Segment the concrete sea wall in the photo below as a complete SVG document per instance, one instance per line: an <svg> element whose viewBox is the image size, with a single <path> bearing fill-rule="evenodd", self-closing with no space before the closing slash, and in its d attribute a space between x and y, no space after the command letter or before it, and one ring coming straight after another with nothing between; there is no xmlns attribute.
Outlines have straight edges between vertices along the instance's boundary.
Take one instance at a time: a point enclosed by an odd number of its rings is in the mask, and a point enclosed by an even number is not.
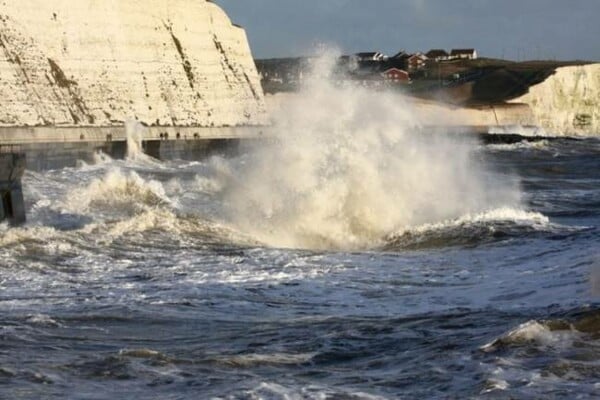
<svg viewBox="0 0 600 400"><path fill-rule="evenodd" d="M0 152L22 153L27 155L27 168L33 170L54 169L77 165L78 161L92 162L96 159L97 153L101 152L118 159L124 158L129 153L128 146L134 147L157 159L198 159L217 152L221 153L235 151L241 140L249 141L269 136L268 128L259 126L221 127L145 127L137 123L130 123L126 126L104 127L76 126L64 127L0 127Z"/></svg>

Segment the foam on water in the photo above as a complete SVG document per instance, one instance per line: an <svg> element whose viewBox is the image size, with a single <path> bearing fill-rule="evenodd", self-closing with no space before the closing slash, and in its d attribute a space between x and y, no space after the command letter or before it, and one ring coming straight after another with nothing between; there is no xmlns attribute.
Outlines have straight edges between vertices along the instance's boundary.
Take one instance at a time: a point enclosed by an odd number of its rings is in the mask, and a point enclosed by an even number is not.
<svg viewBox="0 0 600 400"><path fill-rule="evenodd" d="M547 217L540 213L536 212L529 212L521 209L517 209L509 207L502 207L474 214L466 214L456 219L448 220L432 224L425 224L408 230L414 233L424 233L430 231L441 230L453 227L462 227L475 224L499 222L507 222L516 225L535 227L541 229L547 227L550 221ZM400 231L391 235L392 237L406 233L408 231Z"/></svg>
<svg viewBox="0 0 600 400"><path fill-rule="evenodd" d="M48 315L40 314L34 314L36 315L31 315L27 318L27 322L34 325L44 326L51 327L59 327L62 325L56 321L49 316Z"/></svg>
<svg viewBox="0 0 600 400"><path fill-rule="evenodd" d="M309 362L317 353L292 354L286 353L274 353L272 354L248 354L217 358L216 361L227 365L242 367L249 367L261 365L297 365Z"/></svg>
<svg viewBox="0 0 600 400"><path fill-rule="evenodd" d="M0 247L5 247L21 243L27 241L36 241L43 242L53 238L60 234L58 231L51 227L40 226L21 228L16 228L8 227L5 223L0 226Z"/></svg>
<svg viewBox="0 0 600 400"><path fill-rule="evenodd" d="M523 136L523 137L552 136L545 131L544 128L537 126L513 125L505 126L504 124L499 126L491 126L488 130L488 134L507 134Z"/></svg>
<svg viewBox="0 0 600 400"><path fill-rule="evenodd" d="M475 156L476 144L466 140L444 135L424 136L417 128L424 122L432 124L436 121L420 121L414 118L411 101L397 93L377 92L356 86L338 87L328 79L315 78L299 95L289 99L274 116L276 136L273 141L254 150L243 165L232 173L226 189L231 218L236 226L267 244L282 247L355 249L377 246L385 236L397 231L456 218L504 206L519 208L520 192L516 180L496 179L483 162ZM331 66L327 58L316 67L316 77L326 76Z"/></svg>
<svg viewBox="0 0 600 400"><path fill-rule="evenodd" d="M105 153L101 151L97 151L99 152L95 152L93 156L93 160L94 164L104 164L112 162L113 160L110 156Z"/></svg>
<svg viewBox="0 0 600 400"><path fill-rule="evenodd" d="M332 389L315 386L309 386L301 388L295 388L287 387L281 384L270 382L262 382L252 389L226 397L218 397L215 399L230 399L247 398L259 400L311 400L334 399L365 400L384 400L388 398L359 391Z"/></svg>
<svg viewBox="0 0 600 400"><path fill-rule="evenodd" d="M548 148L551 143L547 140L541 140L537 141L522 141L517 143L505 144L494 144L486 145L486 148L492 150L504 151L525 150L543 150Z"/></svg>

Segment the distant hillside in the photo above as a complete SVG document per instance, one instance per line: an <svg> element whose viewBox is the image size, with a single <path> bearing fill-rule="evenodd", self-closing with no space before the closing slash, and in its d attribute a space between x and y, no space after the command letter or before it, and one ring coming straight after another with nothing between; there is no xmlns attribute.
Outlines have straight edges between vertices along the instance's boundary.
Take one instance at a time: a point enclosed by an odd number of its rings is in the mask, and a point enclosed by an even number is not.
<svg viewBox="0 0 600 400"><path fill-rule="evenodd" d="M428 61L422 69L411 73L412 84L408 85L399 85L389 84L389 88L400 90L409 95L426 99L433 99L454 104L465 105L496 104L512 100L528 93L530 87L545 81L561 67L591 64L587 61L528 61L522 62L485 58L472 60L458 60L439 62ZM298 57L263 60L255 60L266 93L272 93L298 90L300 83L310 75L311 57ZM389 61L363 63L350 72L341 60L335 73L341 79L374 81L381 78L381 73L392 66ZM382 82L378 87L388 83Z"/></svg>

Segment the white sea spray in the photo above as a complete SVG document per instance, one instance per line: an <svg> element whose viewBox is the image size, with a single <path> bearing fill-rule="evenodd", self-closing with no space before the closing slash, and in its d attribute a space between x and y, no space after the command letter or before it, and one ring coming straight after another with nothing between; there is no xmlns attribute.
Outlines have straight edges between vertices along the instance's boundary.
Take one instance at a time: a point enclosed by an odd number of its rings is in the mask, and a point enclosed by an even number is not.
<svg viewBox="0 0 600 400"><path fill-rule="evenodd" d="M236 170L225 189L233 223L259 240L273 246L317 248L363 248L376 245L387 235L396 231L484 212L500 207L520 208L520 189L513 179L498 179L475 154L477 147L473 141L441 134L426 134L419 127L442 122L447 116L439 115L439 121L422 121L417 118L410 100L397 93L372 90L355 85L338 85L328 78L335 56L322 58L316 63L314 76L298 95L288 96L273 116L275 136L271 142L256 147L242 167Z"/></svg>

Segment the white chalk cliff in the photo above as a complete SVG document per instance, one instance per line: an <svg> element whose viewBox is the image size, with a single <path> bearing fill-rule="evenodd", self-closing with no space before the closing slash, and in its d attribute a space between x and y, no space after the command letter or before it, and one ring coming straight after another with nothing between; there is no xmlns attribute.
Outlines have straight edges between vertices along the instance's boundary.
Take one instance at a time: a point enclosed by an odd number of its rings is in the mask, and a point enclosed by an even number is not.
<svg viewBox="0 0 600 400"><path fill-rule="evenodd" d="M563 67L557 69L556 73L545 81L530 88L529 93L513 101L515 102L526 103L531 107L536 123L544 128L547 133L561 135L600 135L600 64L590 64L592 65Z"/></svg>
<svg viewBox="0 0 600 400"><path fill-rule="evenodd" d="M263 124L266 118L263 94L244 30L234 25L219 6L205 0L0 0L0 126L71 125L102 126L119 125L134 119L149 125L168 126L229 126Z"/></svg>

